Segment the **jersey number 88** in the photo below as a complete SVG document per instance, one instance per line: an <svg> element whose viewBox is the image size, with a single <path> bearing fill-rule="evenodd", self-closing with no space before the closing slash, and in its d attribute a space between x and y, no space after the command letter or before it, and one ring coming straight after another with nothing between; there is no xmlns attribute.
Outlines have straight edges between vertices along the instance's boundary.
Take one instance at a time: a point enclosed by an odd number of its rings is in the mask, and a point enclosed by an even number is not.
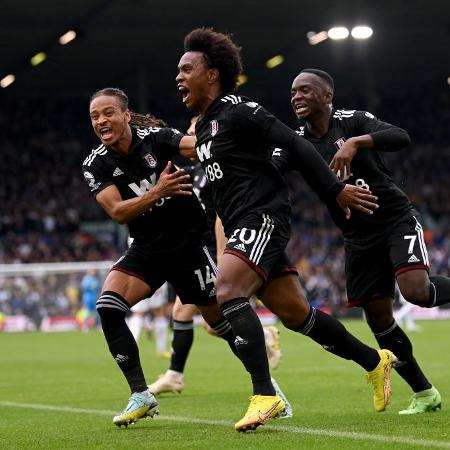
<svg viewBox="0 0 450 450"><path fill-rule="evenodd" d="M221 169L219 164L216 162L213 163L206 166L206 170L205 171L208 178L211 182L215 181L216 179L220 179L223 177L223 173Z"/></svg>

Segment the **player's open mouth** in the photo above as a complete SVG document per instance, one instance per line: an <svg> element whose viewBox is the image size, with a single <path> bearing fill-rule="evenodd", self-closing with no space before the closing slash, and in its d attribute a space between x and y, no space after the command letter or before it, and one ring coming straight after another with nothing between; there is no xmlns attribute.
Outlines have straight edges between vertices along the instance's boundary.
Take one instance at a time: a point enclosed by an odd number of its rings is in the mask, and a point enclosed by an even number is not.
<svg viewBox="0 0 450 450"><path fill-rule="evenodd" d="M183 103L187 104L190 95L190 91L185 87L179 84L178 89L182 94L182 99Z"/></svg>
<svg viewBox="0 0 450 450"><path fill-rule="evenodd" d="M99 130L101 138L106 141L107 140L111 138L113 133L112 132L111 128L108 128L104 127Z"/></svg>
<svg viewBox="0 0 450 450"><path fill-rule="evenodd" d="M299 105L295 105L295 111L297 115L301 115L306 113L308 108L308 106L304 104L297 104Z"/></svg>

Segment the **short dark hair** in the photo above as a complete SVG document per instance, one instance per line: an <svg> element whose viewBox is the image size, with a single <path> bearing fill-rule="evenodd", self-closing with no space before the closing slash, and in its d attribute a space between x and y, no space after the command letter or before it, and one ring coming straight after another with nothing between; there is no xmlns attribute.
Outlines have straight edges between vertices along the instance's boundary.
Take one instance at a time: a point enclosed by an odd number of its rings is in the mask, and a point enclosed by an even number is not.
<svg viewBox="0 0 450 450"><path fill-rule="evenodd" d="M241 49L232 41L230 36L222 33L216 32L211 28L197 28L190 32L184 39L184 48L185 52L194 51L203 52L206 64L210 68L217 68L219 72L221 85L224 92L231 92L235 90L237 86L239 76L242 72L242 61L240 53Z"/></svg>
<svg viewBox="0 0 450 450"><path fill-rule="evenodd" d="M121 106L122 110L125 111L128 109L129 102L128 97L121 89L117 88L104 88L97 91L93 94L92 95L90 99L90 103L96 98L103 95L108 96L114 96L118 98Z"/></svg>
<svg viewBox="0 0 450 450"><path fill-rule="evenodd" d="M334 81L330 74L322 70L313 68L307 68L309 69L304 69L299 73L310 73L315 75L322 79L329 86L332 91L334 91Z"/></svg>

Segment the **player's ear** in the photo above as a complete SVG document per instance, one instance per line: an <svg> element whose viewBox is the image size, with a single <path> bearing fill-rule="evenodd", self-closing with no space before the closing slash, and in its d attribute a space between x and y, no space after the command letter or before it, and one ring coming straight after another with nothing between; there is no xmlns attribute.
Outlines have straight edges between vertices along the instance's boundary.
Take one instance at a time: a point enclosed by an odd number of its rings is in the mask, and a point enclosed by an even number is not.
<svg viewBox="0 0 450 450"><path fill-rule="evenodd" d="M327 104L331 104L333 99L333 92L330 90L326 90L325 95L325 100Z"/></svg>
<svg viewBox="0 0 450 450"><path fill-rule="evenodd" d="M212 68L208 69L207 80L208 78L208 84L212 84L216 83L219 79L219 70L216 68Z"/></svg>
<svg viewBox="0 0 450 450"><path fill-rule="evenodd" d="M131 114L129 110L127 109L125 112L125 119L128 124L131 120Z"/></svg>

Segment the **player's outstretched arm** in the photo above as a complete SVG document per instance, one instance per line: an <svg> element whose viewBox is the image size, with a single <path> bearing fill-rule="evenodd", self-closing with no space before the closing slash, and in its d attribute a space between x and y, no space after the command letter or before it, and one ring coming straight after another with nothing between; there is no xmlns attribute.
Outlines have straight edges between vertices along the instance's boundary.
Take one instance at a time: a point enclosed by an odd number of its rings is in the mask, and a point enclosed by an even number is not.
<svg viewBox="0 0 450 450"><path fill-rule="evenodd" d="M181 140L179 146L179 151L180 155L186 158L191 159L196 158L197 156L195 148L196 139L195 136L187 135L185 135Z"/></svg>
<svg viewBox="0 0 450 450"><path fill-rule="evenodd" d="M177 195L192 195L192 184L187 183L190 177L183 168L170 173L173 164L169 162L161 174L155 186L141 196L123 200L116 186L112 185L107 187L97 194L96 198L97 202L101 205L112 219L121 224L126 223L151 209L159 199Z"/></svg>

